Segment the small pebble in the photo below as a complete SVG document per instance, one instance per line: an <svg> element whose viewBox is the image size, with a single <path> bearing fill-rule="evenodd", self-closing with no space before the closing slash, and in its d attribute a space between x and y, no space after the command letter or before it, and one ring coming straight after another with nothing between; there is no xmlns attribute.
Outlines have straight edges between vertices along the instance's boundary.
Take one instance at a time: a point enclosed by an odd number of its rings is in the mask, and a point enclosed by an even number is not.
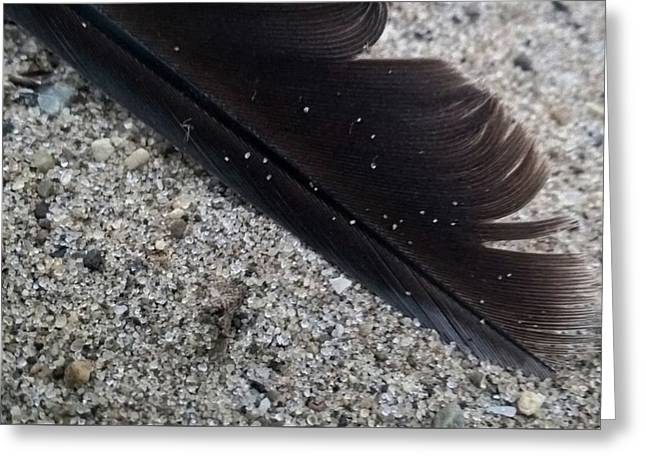
<svg viewBox="0 0 646 470"><path fill-rule="evenodd" d="M180 195L176 197L171 206L175 209L179 209L183 211L185 211L191 206L192 202L192 198L187 194L180 194Z"/></svg>
<svg viewBox="0 0 646 470"><path fill-rule="evenodd" d="M5 137L12 133L14 131L15 127L11 120L4 120L2 124L2 133Z"/></svg>
<svg viewBox="0 0 646 470"><path fill-rule="evenodd" d="M568 124L571 120L569 111L563 107L558 106L554 107L550 110L550 117L560 126L564 126Z"/></svg>
<svg viewBox="0 0 646 470"><path fill-rule="evenodd" d="M159 251L163 251L167 246L167 242L165 240L161 239L155 242L155 249Z"/></svg>
<svg viewBox="0 0 646 470"><path fill-rule="evenodd" d="M35 242L38 244L42 244L46 241L49 236L49 231L41 228L37 233L35 238Z"/></svg>
<svg viewBox="0 0 646 470"><path fill-rule="evenodd" d="M66 367L64 373L64 382L69 387L76 387L84 384L89 381L91 373L93 370L93 366L91 362L84 360L75 360Z"/></svg>
<svg viewBox="0 0 646 470"><path fill-rule="evenodd" d="M54 194L55 194L55 184L48 179L44 178L37 186L37 193L41 198L45 199Z"/></svg>
<svg viewBox="0 0 646 470"><path fill-rule="evenodd" d="M515 67L519 67L521 70L526 71L532 71L533 69L532 63L529 57L524 53L519 53L513 60L513 64Z"/></svg>
<svg viewBox="0 0 646 470"><path fill-rule="evenodd" d="M476 4L471 3L464 6L463 10L465 15L469 18L470 22L473 23L477 21L480 16L480 9L476 2Z"/></svg>
<svg viewBox="0 0 646 470"><path fill-rule="evenodd" d="M348 288L352 285L352 281L351 281L344 277L340 276L331 280L330 283L333 290L338 294L342 293Z"/></svg>
<svg viewBox="0 0 646 470"><path fill-rule="evenodd" d="M41 377L41 378L46 376L50 372L48 367L40 363L35 363L30 369L30 375L35 376Z"/></svg>
<svg viewBox="0 0 646 470"><path fill-rule="evenodd" d="M105 162L112 156L114 152L114 148L109 138L101 138L93 141L91 145L91 149L94 159L99 162Z"/></svg>
<svg viewBox="0 0 646 470"><path fill-rule="evenodd" d="M146 150L142 148L139 148L132 153L125 159L124 163L128 170L134 170L146 164L150 158L150 153Z"/></svg>
<svg viewBox="0 0 646 470"><path fill-rule="evenodd" d="M485 409L486 412L498 415L509 417L514 417L517 412L516 408L513 406L490 406Z"/></svg>
<svg viewBox="0 0 646 470"><path fill-rule="evenodd" d="M465 427L463 412L460 406L456 403L452 403L445 406L437 412L433 420L433 428L448 428L453 429Z"/></svg>
<svg viewBox="0 0 646 470"><path fill-rule="evenodd" d="M15 405L11 407L10 412L13 422L18 422L22 415L22 413L21 408Z"/></svg>
<svg viewBox="0 0 646 470"><path fill-rule="evenodd" d="M39 171L45 173L51 169L55 167L55 161L53 157L43 149L37 151L32 157L32 166Z"/></svg>
<svg viewBox="0 0 646 470"><path fill-rule="evenodd" d="M560 1L552 1L552 5L553 7L556 11L565 13L569 13L570 11L569 7L562 2Z"/></svg>
<svg viewBox="0 0 646 470"><path fill-rule="evenodd" d="M37 219L44 219L46 218L48 213L49 213L49 206L46 202L42 201L39 201L36 205L34 211L34 213Z"/></svg>
<svg viewBox="0 0 646 470"><path fill-rule="evenodd" d="M180 208L175 208L177 209L173 209L168 215L169 218L172 219L180 219L184 217L185 213L185 211L184 210Z"/></svg>
<svg viewBox="0 0 646 470"><path fill-rule="evenodd" d="M58 246L55 251L54 251L49 255L53 258L60 258L64 257L67 251L67 247L65 246Z"/></svg>
<svg viewBox="0 0 646 470"><path fill-rule="evenodd" d="M85 253L83 259L83 265L92 271L102 271L104 264L104 259L102 254L99 250L93 249Z"/></svg>
<svg viewBox="0 0 646 470"><path fill-rule="evenodd" d="M478 388L482 389L486 389L487 383L485 374L479 371L475 371L468 374L468 377L471 383Z"/></svg>
<svg viewBox="0 0 646 470"><path fill-rule="evenodd" d="M258 407L258 414L263 415L267 413L271 406L271 402L268 398L264 397L261 401Z"/></svg>
<svg viewBox="0 0 646 470"><path fill-rule="evenodd" d="M531 416L536 414L544 402L545 400L545 396L541 394L530 391L525 391L520 393L518 400L516 404L518 412L526 416Z"/></svg>
<svg viewBox="0 0 646 470"><path fill-rule="evenodd" d="M171 236L177 239L183 238L187 225L185 221L181 219L175 219L170 225L169 229Z"/></svg>
<svg viewBox="0 0 646 470"><path fill-rule="evenodd" d="M52 115L58 114L64 107L68 106L69 102L76 92L74 88L64 83L57 83L44 88L38 93L37 101L41 110L46 113Z"/></svg>
<svg viewBox="0 0 646 470"><path fill-rule="evenodd" d="M375 351L374 354L375 359L380 362L385 362L386 360L387 362L388 356L385 352L381 351Z"/></svg>
<svg viewBox="0 0 646 470"><path fill-rule="evenodd" d="M122 315L128 311L128 307L125 305L121 304L114 306L114 312L117 316L121 316Z"/></svg>

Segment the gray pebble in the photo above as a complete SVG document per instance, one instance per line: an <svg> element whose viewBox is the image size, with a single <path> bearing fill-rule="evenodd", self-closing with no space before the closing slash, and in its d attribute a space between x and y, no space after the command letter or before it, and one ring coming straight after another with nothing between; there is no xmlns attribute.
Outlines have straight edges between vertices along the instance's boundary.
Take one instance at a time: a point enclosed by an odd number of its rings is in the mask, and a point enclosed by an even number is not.
<svg viewBox="0 0 646 470"><path fill-rule="evenodd" d="M388 356L385 352L381 351L375 351L374 354L375 359L380 362L385 362L388 358Z"/></svg>
<svg viewBox="0 0 646 470"><path fill-rule="evenodd" d="M114 153L114 149L111 142L109 138L102 138L96 140L92 142L91 147L92 154L95 160L99 162L104 162L108 160Z"/></svg>
<svg viewBox="0 0 646 470"><path fill-rule="evenodd" d="M500 415L508 417L514 417L517 412L516 408L512 406L499 406L493 405L486 408L485 411L489 413Z"/></svg>
<svg viewBox="0 0 646 470"><path fill-rule="evenodd" d="M338 294L342 293L348 288L352 285L352 281L349 280L343 276L339 276L339 277L332 279L330 282L332 289Z"/></svg>
<svg viewBox="0 0 646 470"><path fill-rule="evenodd" d="M271 402L268 398L264 397L261 401L258 407L258 414L263 415L267 413L271 406Z"/></svg>
<svg viewBox="0 0 646 470"><path fill-rule="evenodd" d="M42 219L46 218L49 211L49 205L45 202L43 201L39 201L36 205L34 211L34 213L37 219Z"/></svg>
<svg viewBox="0 0 646 470"><path fill-rule="evenodd" d="M58 114L62 109L68 105L70 100L75 95L75 89L69 85L62 83L57 83L44 88L38 94L37 102L41 110L46 113L52 115Z"/></svg>
<svg viewBox="0 0 646 470"><path fill-rule="evenodd" d="M37 221L38 224L42 229L49 230L51 229L51 222L49 219L45 218L39 218Z"/></svg>
<svg viewBox="0 0 646 470"><path fill-rule="evenodd" d="M183 238L187 225L183 219L176 219L171 222L169 228L171 236L177 239Z"/></svg>
<svg viewBox="0 0 646 470"><path fill-rule="evenodd" d="M94 249L89 251L85 254L83 258L83 265L92 271L102 271L104 264L104 259L102 253L98 250Z"/></svg>
<svg viewBox="0 0 646 470"><path fill-rule="evenodd" d="M433 428L464 428L465 424L461 407L456 403L452 403L445 406L437 412L433 420Z"/></svg>
<svg viewBox="0 0 646 470"><path fill-rule="evenodd" d="M570 11L569 7L567 5L560 1L552 1L553 6L556 11L565 13L569 13Z"/></svg>
<svg viewBox="0 0 646 470"><path fill-rule="evenodd" d="M55 193L55 184L48 179L44 178L37 186L37 192L40 197L44 199L47 198Z"/></svg>
<svg viewBox="0 0 646 470"><path fill-rule="evenodd" d="M41 172L45 173L51 169L55 167L55 161L53 157L43 149L41 149L36 151L32 158L32 166Z"/></svg>
<svg viewBox="0 0 646 470"><path fill-rule="evenodd" d="M519 53L513 60L513 64L515 67L519 67L521 70L526 71L532 71L533 69L532 63L530 58L524 53Z"/></svg>
<svg viewBox="0 0 646 470"><path fill-rule="evenodd" d="M463 9L464 13L469 19L472 23L476 22L477 20L480 16L480 11L479 7L476 2L475 4L472 3L465 5Z"/></svg>
<svg viewBox="0 0 646 470"><path fill-rule="evenodd" d="M49 236L49 234L48 230L44 229L41 228L37 233L35 239L35 240L37 244L41 244L45 242Z"/></svg>
<svg viewBox="0 0 646 470"><path fill-rule="evenodd" d="M150 155L148 151L140 147L127 157L124 162L127 169L132 170L136 169L142 166L147 163L150 158Z"/></svg>
<svg viewBox="0 0 646 470"><path fill-rule="evenodd" d="M486 389L487 386L486 375L479 371L475 371L468 374L468 377L471 383L478 388L482 389Z"/></svg>

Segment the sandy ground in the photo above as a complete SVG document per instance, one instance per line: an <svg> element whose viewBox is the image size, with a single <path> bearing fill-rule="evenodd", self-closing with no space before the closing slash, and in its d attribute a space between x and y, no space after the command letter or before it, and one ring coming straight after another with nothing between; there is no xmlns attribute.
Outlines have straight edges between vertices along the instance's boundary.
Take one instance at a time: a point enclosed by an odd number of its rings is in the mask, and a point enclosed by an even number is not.
<svg viewBox="0 0 646 470"><path fill-rule="evenodd" d="M600 425L600 356L577 357L544 382L475 361L441 342L434 331L421 329L356 283L337 294L340 272L168 146L166 142L14 26L6 25L4 52L2 263L2 370L1 421L7 423L284 425L433 427L445 423L470 427L595 428ZM580 221L580 229L528 244L533 250L585 252L598 272L601 258L604 34L604 3L526 3L396 4L385 33L370 56L443 57L496 93L535 138L539 149L551 162L551 179L539 198L518 217L570 213ZM48 83L70 86L70 104L49 116L44 98L9 76L36 70L52 70ZM546 397L536 415L503 416L490 409L515 413L519 396L529 390ZM106 137L114 150L104 162L95 160L91 143ZM140 147L149 152L150 160L130 171L128 156Z"/></svg>

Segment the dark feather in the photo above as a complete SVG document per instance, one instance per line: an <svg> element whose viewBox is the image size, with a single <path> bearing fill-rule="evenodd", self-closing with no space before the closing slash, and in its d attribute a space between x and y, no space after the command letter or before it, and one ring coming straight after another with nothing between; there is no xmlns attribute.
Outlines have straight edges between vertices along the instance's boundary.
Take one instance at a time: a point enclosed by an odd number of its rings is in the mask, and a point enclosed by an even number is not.
<svg viewBox="0 0 646 470"><path fill-rule="evenodd" d="M520 253L486 247L486 241L533 238L574 226L568 218L522 223L495 222L525 206L543 186L548 170L522 129L512 123L496 99L464 78L447 64L436 60L349 60L380 36L386 20L385 6L374 4L245 5L157 5L152 15L150 5L56 6L7 6L8 13L33 32L71 64L226 183L390 303L478 357L545 377L550 363L569 353L597 347L596 289L582 255Z"/></svg>

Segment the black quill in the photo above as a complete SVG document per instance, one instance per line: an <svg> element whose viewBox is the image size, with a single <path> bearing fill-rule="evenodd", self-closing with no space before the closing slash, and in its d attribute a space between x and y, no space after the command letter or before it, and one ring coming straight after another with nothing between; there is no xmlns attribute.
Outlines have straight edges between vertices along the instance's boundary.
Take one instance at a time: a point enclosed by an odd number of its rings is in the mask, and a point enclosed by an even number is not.
<svg viewBox="0 0 646 470"><path fill-rule="evenodd" d="M389 302L479 358L546 377L550 364L569 353L596 348L598 319L594 307L596 288L581 255L522 253L486 247L488 241L539 237L573 225L565 217L529 223L495 223L526 205L544 184L548 171L520 126L514 125L493 96L475 86L441 60L354 60L355 56L378 39L386 22L385 4L344 4L186 5L6 5L7 14L35 34L64 59L226 183Z"/></svg>

